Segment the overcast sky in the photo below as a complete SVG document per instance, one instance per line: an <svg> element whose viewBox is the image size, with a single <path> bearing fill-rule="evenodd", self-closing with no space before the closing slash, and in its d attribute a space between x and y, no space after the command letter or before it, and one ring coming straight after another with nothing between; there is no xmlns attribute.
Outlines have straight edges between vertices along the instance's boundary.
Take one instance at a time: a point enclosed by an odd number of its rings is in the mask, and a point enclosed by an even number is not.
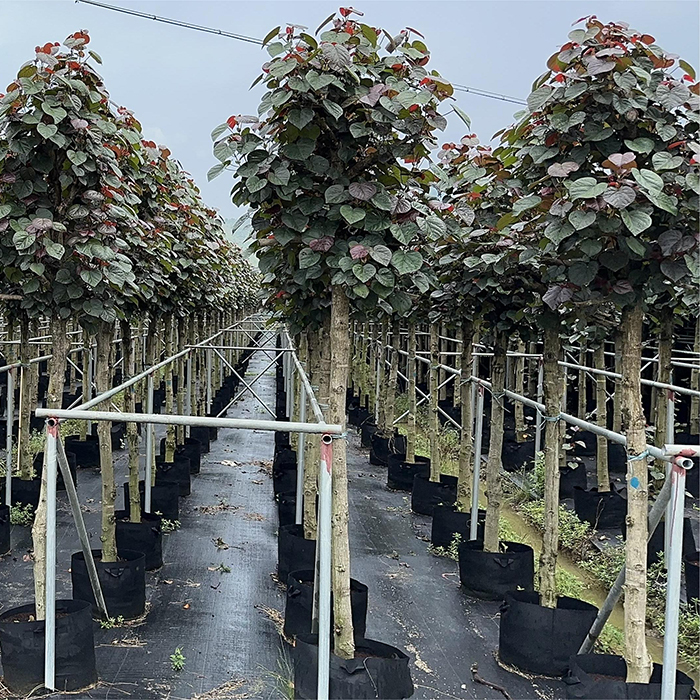
<svg viewBox="0 0 700 700"><path fill-rule="evenodd" d="M217 207L226 218L239 214L230 201L231 177L225 173L209 184L205 173L216 162L211 153L210 131L233 114L255 113L263 88L248 89L268 55L256 45L166 25L69 0L0 0L0 92L14 77L20 65L33 58L35 45L62 40L78 29L88 29L92 38L90 47L103 57L102 75L114 101L134 111L148 137L168 147L197 181L208 204ZM620 1L512 0L434 0L410 1L350 0L365 13L365 20L394 34L407 25L423 33L432 56L429 66L456 83L522 98L527 97L532 83L546 68L546 59L566 40L573 21L594 13L603 21L625 21L633 27L656 37L658 45L698 66L700 6L695 0ZM340 3L324 1L318 2L246 0L169 0L157 1L103 0L109 4L260 38L278 24L294 23L316 28ZM518 105L457 92L458 105L471 116L473 129L486 142L497 131L510 123ZM453 114L444 140L456 140L465 132L461 121Z"/></svg>

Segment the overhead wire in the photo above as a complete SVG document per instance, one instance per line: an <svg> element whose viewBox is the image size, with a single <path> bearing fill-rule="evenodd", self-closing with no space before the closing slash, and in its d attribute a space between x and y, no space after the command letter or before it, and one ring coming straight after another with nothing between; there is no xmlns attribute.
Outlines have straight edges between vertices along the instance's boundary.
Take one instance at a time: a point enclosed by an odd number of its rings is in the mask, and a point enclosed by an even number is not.
<svg viewBox="0 0 700 700"><path fill-rule="evenodd" d="M262 46L264 41L257 38L200 25L130 9L92 0L75 0L76 4L83 3L133 16L151 20L183 28L221 36ZM526 106L527 102L519 98L460 84L452 83L454 90L487 98Z"/></svg>

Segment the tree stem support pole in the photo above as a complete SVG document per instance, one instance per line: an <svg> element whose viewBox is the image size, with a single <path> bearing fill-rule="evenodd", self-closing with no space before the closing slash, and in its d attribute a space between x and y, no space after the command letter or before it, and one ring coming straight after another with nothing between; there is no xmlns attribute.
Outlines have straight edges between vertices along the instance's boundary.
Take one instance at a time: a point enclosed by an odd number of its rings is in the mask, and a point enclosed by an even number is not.
<svg viewBox="0 0 700 700"><path fill-rule="evenodd" d="M12 504L12 455L13 431L14 409L14 396L15 392L14 388L15 370L11 369L7 371L7 397L6 440L6 456L5 460L6 464L5 487L5 502L10 508Z"/></svg>
<svg viewBox="0 0 700 700"><path fill-rule="evenodd" d="M666 394L667 407L666 412L666 422L665 431L666 437L665 444L674 444L675 424L675 393L667 389ZM672 522L673 512L673 497L667 506L665 519L666 525L665 532L664 553L665 555L664 560L667 570L668 566L672 536L670 523ZM666 476L668 480L672 475L673 463L666 463Z"/></svg>
<svg viewBox="0 0 700 700"><path fill-rule="evenodd" d="M542 358L538 358L537 391L537 403L543 403L544 383L544 364ZM536 456L541 450L543 419L543 414L537 409L536 414L535 450Z"/></svg>
<svg viewBox="0 0 700 700"><path fill-rule="evenodd" d="M212 350L208 349L206 351L206 414L210 414L212 403Z"/></svg>
<svg viewBox="0 0 700 700"><path fill-rule="evenodd" d="M318 562L318 590L319 594L318 617L318 663L317 696L318 700L328 700L329 696L331 623L331 579L332 501L333 497L332 486L333 440L331 435L322 435L319 477L319 510L317 546L319 551Z"/></svg>
<svg viewBox="0 0 700 700"><path fill-rule="evenodd" d="M295 523L300 526L303 521L304 506L303 502L304 496L305 462L305 451L306 433L298 433L297 436L298 443L297 448L297 470ZM299 422L303 423L306 422L307 400L306 389L303 382L300 382Z"/></svg>
<svg viewBox="0 0 700 700"><path fill-rule="evenodd" d="M46 484L46 518L45 593L45 643L44 666L44 686L50 690L57 690L55 683L55 645L56 619L55 615L56 567L56 497L58 422L51 418L46 421L46 462L45 469L47 477Z"/></svg>
<svg viewBox="0 0 700 700"><path fill-rule="evenodd" d="M153 463L154 427L153 423L148 423L146 427L146 445L145 464L144 487L144 511L151 514L151 491ZM153 397L154 389L153 374L149 374L147 378L147 414L153 414Z"/></svg>
<svg viewBox="0 0 700 700"><path fill-rule="evenodd" d="M483 425L484 402L485 390L483 386L479 384L476 389L477 391L477 401L475 414L476 422L476 426L473 453L473 476L469 539L476 540L478 531L478 519L479 501L481 460Z"/></svg>

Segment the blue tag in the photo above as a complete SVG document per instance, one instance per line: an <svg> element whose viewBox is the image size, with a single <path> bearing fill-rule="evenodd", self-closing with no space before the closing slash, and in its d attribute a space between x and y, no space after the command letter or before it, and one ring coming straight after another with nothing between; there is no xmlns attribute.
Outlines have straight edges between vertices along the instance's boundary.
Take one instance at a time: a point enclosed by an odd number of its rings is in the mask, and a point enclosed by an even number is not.
<svg viewBox="0 0 700 700"><path fill-rule="evenodd" d="M639 488L640 484L640 483L639 479L635 476L630 480L630 484L634 489Z"/></svg>

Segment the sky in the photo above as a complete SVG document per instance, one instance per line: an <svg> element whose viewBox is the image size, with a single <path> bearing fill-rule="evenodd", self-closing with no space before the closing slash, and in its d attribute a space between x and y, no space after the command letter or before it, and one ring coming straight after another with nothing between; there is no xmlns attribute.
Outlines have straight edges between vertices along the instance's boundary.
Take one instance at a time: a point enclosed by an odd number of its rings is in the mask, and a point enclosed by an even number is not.
<svg viewBox="0 0 700 700"><path fill-rule="evenodd" d="M233 179L229 172L208 183L206 173L215 162L210 135L213 128L234 114L255 114L264 87L250 88L268 54L260 46L125 15L72 0L0 0L0 92L13 80L20 65L34 58L35 45L62 40L79 29L87 29L91 36L90 47L102 57L101 73L114 101L132 110L143 126L146 137L168 147L199 185L206 203L217 208L226 219L242 213L229 200ZM406 25L421 31L432 54L428 67L437 70L451 82L525 99L535 79L546 70L546 59L563 43L577 18L593 14L603 21L623 21L645 33L653 34L660 46L699 67L700 4L694 0L617 1L609 0L395 0L351 0L369 24L387 29L394 36ZM322 0L316 2L248 0L167 0L157 1L103 0L108 4L259 38L278 25L295 22L313 30L340 5ZM472 119L472 130L484 141L512 122L519 105L458 92L457 103ZM457 141L467 128L453 113L443 141Z"/></svg>

